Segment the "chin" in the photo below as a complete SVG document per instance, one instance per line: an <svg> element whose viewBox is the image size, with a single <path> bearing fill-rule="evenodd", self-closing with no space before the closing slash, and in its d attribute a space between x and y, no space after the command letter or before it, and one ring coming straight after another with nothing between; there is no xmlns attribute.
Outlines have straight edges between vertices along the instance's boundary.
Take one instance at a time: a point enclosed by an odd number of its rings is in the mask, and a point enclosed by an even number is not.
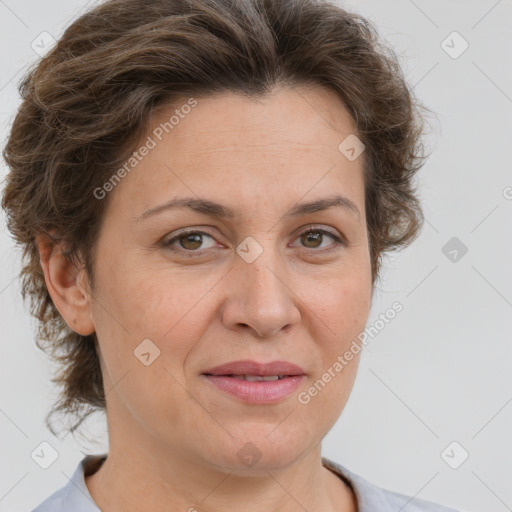
<svg viewBox="0 0 512 512"><path fill-rule="evenodd" d="M247 475L262 476L268 472L283 469L293 464L304 456L307 449L311 449L310 445L311 439L302 439L298 436L294 436L283 427L282 435L276 435L276 431L272 433L272 428L265 428L258 432L253 428L251 434L234 436L227 444L220 442L215 444L215 450L211 454L209 463L218 469L239 472Z"/></svg>

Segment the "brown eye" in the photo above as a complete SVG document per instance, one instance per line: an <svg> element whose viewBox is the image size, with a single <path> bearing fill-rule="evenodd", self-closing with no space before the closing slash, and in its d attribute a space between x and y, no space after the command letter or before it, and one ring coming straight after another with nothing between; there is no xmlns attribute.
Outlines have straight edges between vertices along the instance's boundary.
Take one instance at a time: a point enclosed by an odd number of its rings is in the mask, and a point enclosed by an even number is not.
<svg viewBox="0 0 512 512"><path fill-rule="evenodd" d="M212 236L204 232L198 231L189 231L177 235L163 242L162 245L165 249L171 250L179 253L192 255L193 254L202 254L204 250L209 249L215 245L205 246L205 242L209 239L213 242L215 241Z"/></svg>
<svg viewBox="0 0 512 512"><path fill-rule="evenodd" d="M315 248L319 247L321 243L324 236L325 235L317 231L310 231L300 236L301 240L307 248Z"/></svg>
<svg viewBox="0 0 512 512"><path fill-rule="evenodd" d="M197 233L183 235L178 238L180 244L184 249L191 250L195 250L199 248L203 242L202 241L202 235Z"/></svg>
<svg viewBox="0 0 512 512"><path fill-rule="evenodd" d="M341 246L345 245L344 240L334 234L323 229L313 229L310 227L307 231L303 231L298 238L300 241L301 246L307 249L320 249L313 252L317 253L323 253L338 249ZM329 237L333 242L329 244L321 246Z"/></svg>

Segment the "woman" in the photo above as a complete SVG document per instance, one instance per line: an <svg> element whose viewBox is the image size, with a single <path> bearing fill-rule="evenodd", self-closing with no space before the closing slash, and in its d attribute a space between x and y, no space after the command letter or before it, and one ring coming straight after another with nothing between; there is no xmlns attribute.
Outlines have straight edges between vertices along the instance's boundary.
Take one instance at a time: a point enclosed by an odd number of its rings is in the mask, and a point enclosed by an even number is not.
<svg viewBox="0 0 512 512"><path fill-rule="evenodd" d="M62 363L62 370L56 377L64 392L52 411L76 414L74 429L94 410L106 410L109 436L109 454L84 457L69 483L36 508L37 512L256 510L344 512L450 510L445 507L379 488L321 454L321 442L344 409L355 379L364 330L383 253L408 244L418 235L423 215L411 181L422 164L421 119L393 52L380 44L374 28L363 18L322 1L110 0L73 22L55 47L26 78L21 89L23 99L3 154L11 170L3 198L10 230L25 250L24 289L40 322L39 344Z"/></svg>

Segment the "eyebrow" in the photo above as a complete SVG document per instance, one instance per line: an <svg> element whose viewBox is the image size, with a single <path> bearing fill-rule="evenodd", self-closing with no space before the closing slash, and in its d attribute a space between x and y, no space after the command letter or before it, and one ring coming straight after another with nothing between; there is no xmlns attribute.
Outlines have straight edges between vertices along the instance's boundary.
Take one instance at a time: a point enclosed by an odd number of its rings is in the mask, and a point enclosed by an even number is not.
<svg viewBox="0 0 512 512"><path fill-rule="evenodd" d="M238 216L236 210L228 206L224 205L205 199L199 199L191 197L173 199L163 204L150 209L146 211L136 219L139 222L149 217L160 213L164 211L180 208L188 208L195 212L217 218L235 218ZM355 203L346 197L340 195L336 195L309 202L296 204L285 213L283 217L287 218L296 217L307 214L325 210L334 207L338 207L343 209L350 213L360 221L361 214Z"/></svg>

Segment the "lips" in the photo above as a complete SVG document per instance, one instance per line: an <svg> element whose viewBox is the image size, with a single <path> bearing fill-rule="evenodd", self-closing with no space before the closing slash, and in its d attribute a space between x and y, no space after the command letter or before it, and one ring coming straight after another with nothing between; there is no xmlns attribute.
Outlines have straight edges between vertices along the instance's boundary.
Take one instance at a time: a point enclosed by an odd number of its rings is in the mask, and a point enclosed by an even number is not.
<svg viewBox="0 0 512 512"><path fill-rule="evenodd" d="M270 376L285 377L305 375L305 371L297 365L286 361L274 361L267 363L260 363L250 360L234 361L209 369L203 373L204 375L238 377L245 376L257 376L266 377Z"/></svg>
<svg viewBox="0 0 512 512"><path fill-rule="evenodd" d="M260 363L249 360L242 360L228 363L212 368L202 374L206 381L224 394L233 397L242 402L257 405L274 404L290 396L306 378L304 370L297 365L286 361L275 361L268 363Z"/></svg>

